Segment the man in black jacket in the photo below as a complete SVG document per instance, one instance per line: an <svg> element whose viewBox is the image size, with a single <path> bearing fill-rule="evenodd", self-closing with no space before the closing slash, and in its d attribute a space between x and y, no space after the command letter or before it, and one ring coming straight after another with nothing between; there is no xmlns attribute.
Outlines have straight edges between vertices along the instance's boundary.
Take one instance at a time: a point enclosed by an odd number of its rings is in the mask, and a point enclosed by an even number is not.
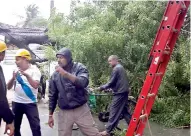
<svg viewBox="0 0 191 136"><path fill-rule="evenodd" d="M99 133L98 129L94 127L94 122L89 108L87 104L87 91L85 88L88 86L89 82L89 76L88 71L84 65L80 63L73 62L72 59L72 55L70 50L66 48L62 48L56 55L58 62L59 66L56 67L56 70L51 77L49 84L49 119L48 123L50 127L53 127L54 123L53 114L56 107L58 101L59 112L58 113L58 135L61 136L71 136L72 134L72 127L74 123L76 123L80 129L85 135L92 136L101 136Z"/></svg>
<svg viewBox="0 0 191 136"><path fill-rule="evenodd" d="M116 55L112 55L108 58L108 62L113 69L111 76L111 77L108 83L97 88L97 90L106 90L111 88L112 89L113 97L110 109L109 120L107 125L106 130L101 133L103 135L109 135L117 126L119 122L121 116L122 114L127 123L128 124L129 124L131 117L131 116L128 111L128 105L127 107L129 89L129 85L127 75L125 70L121 64L120 64L117 56Z"/></svg>
<svg viewBox="0 0 191 136"><path fill-rule="evenodd" d="M9 107L8 101L6 96L7 92L6 84L3 71L1 65L0 66L0 122L1 124L1 119L2 119L6 122L5 131L5 135L6 133L10 136L13 136L14 132L14 128L13 121L14 117L12 112ZM0 42L0 62L4 60L5 54L5 52L7 48L5 43L1 41ZM10 131L8 134L8 130Z"/></svg>

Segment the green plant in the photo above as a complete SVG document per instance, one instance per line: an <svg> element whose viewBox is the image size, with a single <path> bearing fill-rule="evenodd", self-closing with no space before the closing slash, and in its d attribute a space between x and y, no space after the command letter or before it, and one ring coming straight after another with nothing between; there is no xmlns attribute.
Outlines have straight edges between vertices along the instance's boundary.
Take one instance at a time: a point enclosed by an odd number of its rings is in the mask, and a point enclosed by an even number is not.
<svg viewBox="0 0 191 136"><path fill-rule="evenodd" d="M128 75L131 89L131 95L138 97L145 78L146 67L148 56L150 50L165 9L166 2L152 1L94 1L94 4L89 3L85 3L80 6L73 0L71 7L71 12L69 17L55 11L53 12L49 21L49 29L48 34L50 38L57 41L56 50L64 46L69 47L72 51L74 60L82 63L86 65L90 74L90 82L91 86L99 86L102 84L106 83L112 70L108 67L107 60L108 56L114 54L119 56L123 65L125 68ZM181 33L168 66L159 91L158 98L152 111L151 119L164 125L172 127L180 125L188 124L190 121L189 117L190 115L188 108L190 104L189 100L190 80L190 40L189 33ZM96 112L103 111L105 107L111 99L110 97L97 98L97 106L95 110ZM190 17L189 12L187 21ZM184 96L185 101L181 100ZM184 112L186 116L182 116ZM185 25L184 28L188 29Z"/></svg>

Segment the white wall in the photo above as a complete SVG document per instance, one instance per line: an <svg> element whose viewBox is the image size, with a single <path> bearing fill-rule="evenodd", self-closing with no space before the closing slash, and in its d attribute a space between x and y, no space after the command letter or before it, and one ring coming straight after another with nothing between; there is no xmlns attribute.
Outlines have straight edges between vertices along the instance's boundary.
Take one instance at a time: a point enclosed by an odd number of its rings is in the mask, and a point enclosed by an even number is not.
<svg viewBox="0 0 191 136"><path fill-rule="evenodd" d="M12 74L15 69L16 69L16 65L7 65L3 63L1 63L1 65L3 69L5 77L6 82L8 82L8 80L10 80L12 78Z"/></svg>

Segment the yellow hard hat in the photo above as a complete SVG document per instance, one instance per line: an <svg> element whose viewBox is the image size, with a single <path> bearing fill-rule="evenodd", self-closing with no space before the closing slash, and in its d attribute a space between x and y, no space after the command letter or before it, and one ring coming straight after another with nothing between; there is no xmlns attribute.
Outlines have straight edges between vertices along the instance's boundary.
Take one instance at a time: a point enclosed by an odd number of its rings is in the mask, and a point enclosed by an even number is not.
<svg viewBox="0 0 191 136"><path fill-rule="evenodd" d="M5 43L6 42L0 41L0 52L2 52L8 49L7 48L7 47Z"/></svg>
<svg viewBox="0 0 191 136"><path fill-rule="evenodd" d="M19 49L17 52L15 57L23 57L27 59L27 60L31 60L31 55L29 51L25 49Z"/></svg>

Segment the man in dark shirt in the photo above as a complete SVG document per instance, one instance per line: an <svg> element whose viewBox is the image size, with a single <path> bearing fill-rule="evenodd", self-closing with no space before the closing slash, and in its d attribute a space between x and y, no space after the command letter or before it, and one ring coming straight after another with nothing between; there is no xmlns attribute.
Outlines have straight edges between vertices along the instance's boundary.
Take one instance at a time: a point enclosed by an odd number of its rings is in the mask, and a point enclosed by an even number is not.
<svg viewBox="0 0 191 136"><path fill-rule="evenodd" d="M7 92L6 84L3 71L1 65L0 66L0 123L2 118L6 123L5 130L5 134L8 134L9 136L13 136L14 132L13 117L14 117L12 112L9 107L8 101L6 96ZM4 60L5 54L5 52L7 48L5 43L1 41L0 42L0 62ZM9 134L8 132L9 129Z"/></svg>
<svg viewBox="0 0 191 136"><path fill-rule="evenodd" d="M111 77L108 83L99 87L97 90L106 90L111 88L112 90L113 96L112 103L110 108L110 112L109 119L106 129L106 131L104 131L100 134L105 135L107 135L111 133L117 126L119 122L121 115L123 115L123 116L128 124L129 124L131 117L131 116L128 111L128 105L127 107L129 89L129 85L127 75L125 70L121 64L120 65L119 60L117 56L116 55L112 55L108 58L108 62L113 69L111 76Z"/></svg>
<svg viewBox="0 0 191 136"><path fill-rule="evenodd" d="M73 62L72 57L71 51L67 48L62 48L56 55L58 62L59 66L57 66L55 71L51 77L49 85L49 119L48 123L50 127L53 127L54 123L53 114L56 107L58 101L59 112L58 113L58 135L61 136L71 136L72 134L72 127L74 123L75 123L84 134L88 136L101 136L99 133L98 129L94 126L94 121L91 114L90 109L87 104L87 91L85 88L88 86L89 82L89 76L87 68L82 64L81 63Z"/></svg>

